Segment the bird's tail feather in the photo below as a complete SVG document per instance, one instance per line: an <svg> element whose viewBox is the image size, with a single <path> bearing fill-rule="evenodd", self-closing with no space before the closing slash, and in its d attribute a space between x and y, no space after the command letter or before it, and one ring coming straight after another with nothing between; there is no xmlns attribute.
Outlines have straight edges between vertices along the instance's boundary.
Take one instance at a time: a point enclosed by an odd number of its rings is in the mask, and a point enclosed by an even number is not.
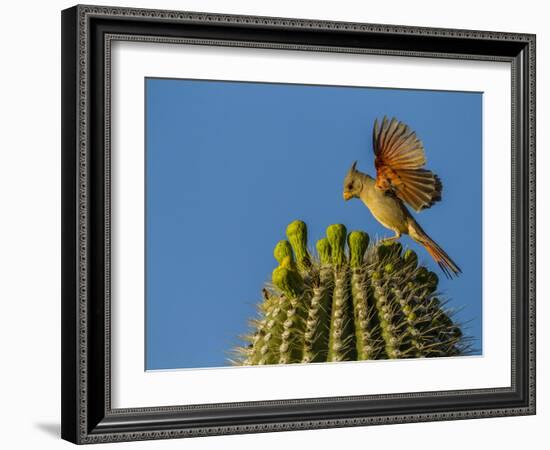
<svg viewBox="0 0 550 450"><path fill-rule="evenodd" d="M430 255L439 266L447 278L453 278L453 276L458 276L462 271L458 266L442 248L432 239L425 232L416 221L411 221L409 225L409 234L415 241L424 246Z"/></svg>

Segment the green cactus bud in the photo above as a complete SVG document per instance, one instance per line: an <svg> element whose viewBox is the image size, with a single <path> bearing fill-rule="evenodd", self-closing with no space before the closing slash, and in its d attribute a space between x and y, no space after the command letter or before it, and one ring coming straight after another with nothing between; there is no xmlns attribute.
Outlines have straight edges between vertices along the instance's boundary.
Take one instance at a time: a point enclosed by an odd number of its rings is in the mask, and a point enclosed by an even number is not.
<svg viewBox="0 0 550 450"><path fill-rule="evenodd" d="M316 248L322 265L327 265L331 264L331 247L328 238L323 238L318 240L316 244Z"/></svg>
<svg viewBox="0 0 550 450"><path fill-rule="evenodd" d="M428 279L428 270L424 267L420 267L416 276L416 280L414 280L418 283L426 283Z"/></svg>
<svg viewBox="0 0 550 450"><path fill-rule="evenodd" d="M390 274L394 272L395 268L394 264L390 263L389 263L385 265L384 268L385 273Z"/></svg>
<svg viewBox="0 0 550 450"><path fill-rule="evenodd" d="M427 278L426 282L430 291L431 292L435 291L437 288L439 281L439 279L437 275L433 272L429 272L427 276Z"/></svg>
<svg viewBox="0 0 550 450"><path fill-rule="evenodd" d="M413 250L409 249L404 253L403 259L408 266L409 264L411 268L416 268L416 267L418 263L418 256Z"/></svg>
<svg viewBox="0 0 550 450"><path fill-rule="evenodd" d="M448 316L444 314L441 314L439 318L440 322L445 326L447 327L451 327L454 325L452 319Z"/></svg>
<svg viewBox="0 0 550 450"><path fill-rule="evenodd" d="M293 256L292 249L290 243L286 240L280 240L276 245L274 249L274 256L278 263L281 264L281 263L285 257L289 257L293 260Z"/></svg>
<svg viewBox="0 0 550 450"><path fill-rule="evenodd" d="M458 327L453 327L451 330L451 332L455 338L461 338L463 335L462 330Z"/></svg>
<svg viewBox="0 0 550 450"><path fill-rule="evenodd" d="M333 224L328 227L326 231L327 237L329 241L331 248L331 252L332 262L336 268L340 268L345 262L345 243L346 239L347 231L345 226L341 224Z"/></svg>
<svg viewBox="0 0 550 450"><path fill-rule="evenodd" d="M272 276L272 280L273 284L279 288L286 296L290 298L294 298L300 295L303 289L303 281L299 274L295 271L289 268L282 266L280 266L273 270ZM288 260L288 257L284 258Z"/></svg>
<svg viewBox="0 0 550 450"><path fill-rule="evenodd" d="M362 265L364 256L368 246L369 242L369 237L367 233L360 231L352 231L348 236L348 244L350 255L350 264L352 268L358 268Z"/></svg>
<svg viewBox="0 0 550 450"><path fill-rule="evenodd" d="M292 270L296 270L295 264L290 256L286 256L281 260L280 265L280 267L283 267Z"/></svg>
<svg viewBox="0 0 550 450"><path fill-rule="evenodd" d="M297 220L287 225L286 234L289 241L295 254L298 267L301 271L307 268L311 264L310 256L307 249L307 229L306 225L303 221Z"/></svg>

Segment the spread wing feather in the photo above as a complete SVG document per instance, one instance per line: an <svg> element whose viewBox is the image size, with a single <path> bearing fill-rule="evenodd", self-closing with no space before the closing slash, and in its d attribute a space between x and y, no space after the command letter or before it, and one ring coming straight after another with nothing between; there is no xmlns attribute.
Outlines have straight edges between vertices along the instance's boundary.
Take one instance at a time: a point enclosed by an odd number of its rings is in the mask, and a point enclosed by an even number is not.
<svg viewBox="0 0 550 450"><path fill-rule="evenodd" d="M441 199L442 184L439 178L432 172L422 168L426 163L423 145L414 132L405 124L393 118L390 122L385 116L380 126L377 119L374 124L373 135L373 145L375 156L375 165L377 173L376 185L379 189L390 191L417 211L428 208Z"/></svg>

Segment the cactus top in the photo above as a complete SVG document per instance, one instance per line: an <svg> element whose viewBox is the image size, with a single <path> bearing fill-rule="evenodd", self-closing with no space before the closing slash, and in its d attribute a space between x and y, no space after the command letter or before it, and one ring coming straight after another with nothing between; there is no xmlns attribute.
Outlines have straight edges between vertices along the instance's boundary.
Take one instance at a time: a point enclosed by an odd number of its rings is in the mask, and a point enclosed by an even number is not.
<svg viewBox="0 0 550 450"><path fill-rule="evenodd" d="M369 242L369 236L361 231L354 231L347 235L345 226L337 224L327 228L326 237L316 242L318 258L311 258L308 266L298 264L300 248L306 256L307 243L302 240L306 235L303 222L296 221L287 228L287 239L279 242L274 252L279 264L272 274L272 286L267 285L263 292L263 302L259 309L260 318L251 322L252 332L245 337L246 345L236 349L239 359L238 364L277 364L375 359L450 356L465 354L469 351L469 342L436 295L438 278L434 273L418 265L418 258L413 251L402 252L401 244L394 242ZM346 241L350 251L346 255Z"/></svg>

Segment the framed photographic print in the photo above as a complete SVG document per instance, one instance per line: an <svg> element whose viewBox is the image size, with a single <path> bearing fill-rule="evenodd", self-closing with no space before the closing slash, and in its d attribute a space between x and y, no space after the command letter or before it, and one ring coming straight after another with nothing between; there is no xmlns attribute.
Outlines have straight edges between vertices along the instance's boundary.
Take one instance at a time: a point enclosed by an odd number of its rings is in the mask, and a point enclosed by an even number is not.
<svg viewBox="0 0 550 450"><path fill-rule="evenodd" d="M76 443L88 443L535 414L535 35L89 6L76 6L62 12L62 202L63 206L62 335L62 437Z"/></svg>

